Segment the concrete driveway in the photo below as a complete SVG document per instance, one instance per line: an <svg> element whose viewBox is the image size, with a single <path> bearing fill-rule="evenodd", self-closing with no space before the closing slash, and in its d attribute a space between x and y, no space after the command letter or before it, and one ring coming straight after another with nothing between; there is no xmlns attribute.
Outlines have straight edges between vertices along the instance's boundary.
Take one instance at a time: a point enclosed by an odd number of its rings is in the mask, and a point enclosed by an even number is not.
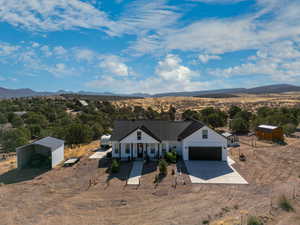
<svg viewBox="0 0 300 225"><path fill-rule="evenodd" d="M248 182L231 166L232 162L232 161L229 160L230 163L219 161L206 161L196 160L194 161L184 161L186 166L192 183L199 183L222 184L248 184Z"/></svg>
<svg viewBox="0 0 300 225"><path fill-rule="evenodd" d="M97 151L92 155L88 158L92 159L101 159L106 156L107 153L112 151L112 148L107 149L109 150L103 150L101 149Z"/></svg>

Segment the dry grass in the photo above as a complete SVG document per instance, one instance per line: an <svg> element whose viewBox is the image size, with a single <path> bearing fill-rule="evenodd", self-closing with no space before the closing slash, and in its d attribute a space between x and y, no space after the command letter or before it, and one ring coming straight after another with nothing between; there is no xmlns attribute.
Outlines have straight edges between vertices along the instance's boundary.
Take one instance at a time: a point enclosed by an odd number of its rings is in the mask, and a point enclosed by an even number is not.
<svg viewBox="0 0 300 225"><path fill-rule="evenodd" d="M13 157L9 159L2 162L0 162L0 174L3 173L4 173L11 170L16 168L16 157Z"/></svg>
<svg viewBox="0 0 300 225"><path fill-rule="evenodd" d="M227 217L229 218L224 218L220 220L216 221L210 224L213 225L227 225L240 224L240 218L236 217Z"/></svg>
<svg viewBox="0 0 300 225"><path fill-rule="evenodd" d="M118 107L129 106L139 106L145 108L151 107L155 110L159 112L162 110L167 111L171 105L176 107L177 112L181 113L188 109L195 110L200 110L206 107L217 107L223 110L228 110L231 104L237 105L247 110L254 111L258 108L263 106L274 107L292 107L300 103L300 95L299 91L294 93L275 94L261 95L241 94L237 97L229 98L209 98L187 97L169 97L153 98L137 99L133 99L114 101L113 104Z"/></svg>
<svg viewBox="0 0 300 225"><path fill-rule="evenodd" d="M98 141L94 141L88 144L82 145L78 145L72 148L70 147L65 148L64 154L65 158L65 159L70 158L77 157L81 157L94 150L98 149L100 145L100 142Z"/></svg>

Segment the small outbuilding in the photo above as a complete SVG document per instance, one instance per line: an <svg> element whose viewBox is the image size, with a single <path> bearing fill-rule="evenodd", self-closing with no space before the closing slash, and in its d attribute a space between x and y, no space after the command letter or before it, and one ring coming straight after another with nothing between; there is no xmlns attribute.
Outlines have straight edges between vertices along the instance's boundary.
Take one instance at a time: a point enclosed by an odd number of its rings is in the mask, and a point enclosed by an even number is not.
<svg viewBox="0 0 300 225"><path fill-rule="evenodd" d="M17 157L17 165L18 169L26 168L30 167L43 168L47 167L49 169L54 167L60 163L64 160L64 142L63 140L51 137L47 137L42 139L41 139L30 144L19 147L16 149Z"/></svg>
<svg viewBox="0 0 300 225"><path fill-rule="evenodd" d="M87 101L83 100L78 100L78 103L82 106L88 106L88 105Z"/></svg>
<svg viewBox="0 0 300 225"><path fill-rule="evenodd" d="M239 146L239 140L237 136L228 132L225 132L221 134L227 139L228 147L235 147Z"/></svg>
<svg viewBox="0 0 300 225"><path fill-rule="evenodd" d="M255 133L258 139L273 141L284 141L283 130L281 127L274 126L268 125L260 125L256 128L256 132Z"/></svg>

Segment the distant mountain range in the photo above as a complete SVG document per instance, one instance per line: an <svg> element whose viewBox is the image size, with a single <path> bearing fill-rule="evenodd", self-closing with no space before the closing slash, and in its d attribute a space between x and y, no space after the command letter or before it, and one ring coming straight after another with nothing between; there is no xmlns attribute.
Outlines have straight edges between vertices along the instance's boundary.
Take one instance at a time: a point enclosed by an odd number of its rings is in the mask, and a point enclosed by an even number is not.
<svg viewBox="0 0 300 225"><path fill-rule="evenodd" d="M107 92L85 92L87 91L72 92L61 90L54 92L39 92L28 88L20 89L9 89L0 87L0 98L14 98L23 97L44 96L48 96L64 94L69 94L92 95L115 96L143 97L162 97L175 96L173 97L180 96L197 96L215 94L267 94L274 93L295 92L300 91L300 87L298 86L287 84L277 84L275 85L261 86L253 88L243 88L221 89L203 91L183 92L177 92L161 93L152 95L146 93L122 94L118 94Z"/></svg>

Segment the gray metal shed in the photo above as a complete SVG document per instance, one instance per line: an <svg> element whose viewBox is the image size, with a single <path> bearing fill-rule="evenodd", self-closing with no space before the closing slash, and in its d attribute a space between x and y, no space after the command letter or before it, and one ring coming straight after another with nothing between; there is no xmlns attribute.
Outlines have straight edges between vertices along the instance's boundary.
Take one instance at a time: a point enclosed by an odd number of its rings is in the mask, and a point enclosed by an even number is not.
<svg viewBox="0 0 300 225"><path fill-rule="evenodd" d="M30 144L19 147L16 149L17 155L17 165L18 169L21 169L26 167L29 165L30 161L34 154L37 154L45 156L51 158L51 168L53 168L64 160L64 142L63 140L51 137L48 137L41 139Z"/></svg>

